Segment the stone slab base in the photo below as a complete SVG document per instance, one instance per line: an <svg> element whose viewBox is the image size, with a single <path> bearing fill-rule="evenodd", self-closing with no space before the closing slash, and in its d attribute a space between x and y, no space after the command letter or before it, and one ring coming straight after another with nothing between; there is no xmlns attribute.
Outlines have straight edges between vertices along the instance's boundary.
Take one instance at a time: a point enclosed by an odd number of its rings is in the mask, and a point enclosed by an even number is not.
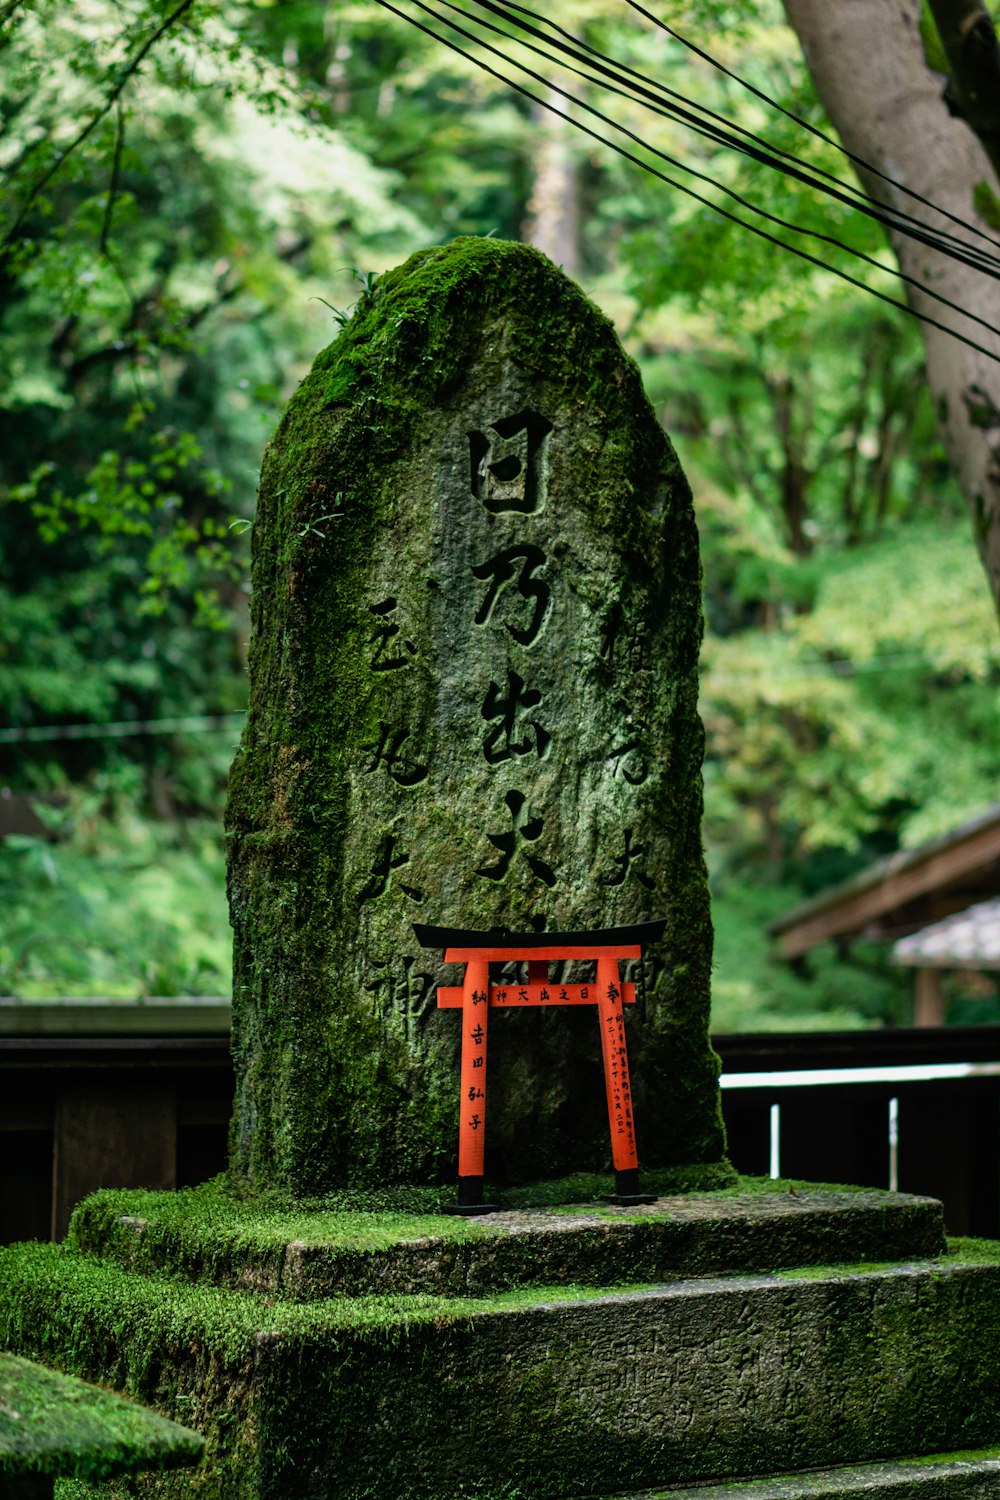
<svg viewBox="0 0 1000 1500"><path fill-rule="evenodd" d="M171 1273L305 1301L341 1295L420 1293L479 1296L534 1284L605 1286L850 1261L893 1261L937 1256L945 1245L942 1209L937 1201L900 1194L807 1188L777 1193L723 1193L662 1196L653 1204L626 1209L578 1205L563 1210L523 1209L468 1221L437 1215L280 1212L238 1202L211 1185L177 1194L107 1191L96 1194L75 1212L71 1244L132 1269Z"/></svg>
<svg viewBox="0 0 1000 1500"><path fill-rule="evenodd" d="M1000 1450L992 1449L977 1455L938 1455L917 1459L852 1466L760 1480L649 1491L615 1500L854 1500L976 1500L995 1500L1000 1494Z"/></svg>
<svg viewBox="0 0 1000 1500"><path fill-rule="evenodd" d="M147 1492L222 1500L471 1500L548 1500L849 1464L1000 1444L1000 1246L893 1268L693 1279L648 1289L531 1288L476 1298L384 1295L300 1302L145 1273L55 1246L17 1246L0 1252L0 1343L81 1374L95 1375L207 1434L210 1454L194 1479L150 1479Z"/></svg>

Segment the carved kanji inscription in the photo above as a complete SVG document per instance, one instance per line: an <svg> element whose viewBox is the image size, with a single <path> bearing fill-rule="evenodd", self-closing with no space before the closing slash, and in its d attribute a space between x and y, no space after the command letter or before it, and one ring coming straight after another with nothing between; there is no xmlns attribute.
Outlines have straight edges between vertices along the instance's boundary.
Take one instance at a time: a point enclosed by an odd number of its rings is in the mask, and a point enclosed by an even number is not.
<svg viewBox="0 0 1000 1500"><path fill-rule="evenodd" d="M545 452L552 425L543 415L526 409L495 421L484 431L473 430L468 434L472 493L492 515L507 512L530 514L539 509L544 499L545 479Z"/></svg>
<svg viewBox="0 0 1000 1500"><path fill-rule="evenodd" d="M538 690L526 688L524 681L516 671L508 670L506 689L491 680L481 710L481 717L492 724L483 741L483 752L487 762L493 765L535 752L539 757L543 756L550 742L550 736L537 719L523 720L523 711L537 707L541 702L541 694Z"/></svg>
<svg viewBox="0 0 1000 1500"><path fill-rule="evenodd" d="M530 611L521 613L520 623L504 622L512 638L525 646L531 646L537 639L547 618L551 597L551 586L543 579L535 576L547 561L544 551L534 543L507 547L472 569L473 577L483 581L490 580L488 588L474 617L477 626L489 623L502 592L512 583L521 597L531 605Z"/></svg>
<svg viewBox="0 0 1000 1500"><path fill-rule="evenodd" d="M369 639L376 649L370 660L371 669L376 672L393 671L408 667L418 648L412 640L401 638L401 626L389 617L397 610L398 601L393 595L376 604L369 606L370 613L376 617L375 631Z"/></svg>
<svg viewBox="0 0 1000 1500"><path fill-rule="evenodd" d="M507 874L516 855L523 857L535 878L550 888L556 885L556 874L549 864L523 847L527 843L532 843L539 839L545 826L543 818L529 816L524 794L512 789L504 799L511 818L511 829L498 834L488 833L489 842L501 853L501 858L492 865L478 868L476 874L493 881L501 881Z"/></svg>

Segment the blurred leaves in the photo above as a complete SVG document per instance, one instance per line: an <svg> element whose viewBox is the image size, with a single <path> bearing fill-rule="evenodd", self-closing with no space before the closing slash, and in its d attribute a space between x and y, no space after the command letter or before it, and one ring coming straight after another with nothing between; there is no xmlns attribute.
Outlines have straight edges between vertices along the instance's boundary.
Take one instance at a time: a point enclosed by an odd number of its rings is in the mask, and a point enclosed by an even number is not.
<svg viewBox="0 0 1000 1500"><path fill-rule="evenodd" d="M259 455L288 397L364 283L420 246L467 232L517 238L530 218L544 123L526 100L464 59L377 6L304 0L201 0L189 7L157 0L26 0L6 17L0 52L0 719L11 725L130 721L236 710L245 702L247 563ZM717 926L716 1023L720 1028L859 1025L906 1019L908 985L873 947L811 955L802 974L773 963L764 929L774 915L882 854L942 832L996 797L998 646L988 593L935 429L916 331L903 315L724 220L583 136L567 132L584 286L618 322L693 484L702 539L708 631L701 676L707 735L706 808ZM0 778L31 789L72 789L75 833L67 844L13 838L0 845L0 987L22 994L225 992L227 963L222 858L204 819L217 819L232 744L226 735L171 735L0 746ZM744 216L724 187L764 210L761 226L894 298L902 295L892 271L857 265L834 239L892 265L879 227L620 98L615 119L705 175L697 191ZM609 0L571 0L559 24L823 170L844 176L843 158L660 31ZM793 112L828 129L776 0L675 0L663 17ZM814 234L795 236L774 221L795 221Z"/></svg>
<svg viewBox="0 0 1000 1500"><path fill-rule="evenodd" d="M225 910L223 853L217 825L189 821L183 831L120 812L115 821L100 818L78 798L70 815L78 825L70 843L51 844L39 838L8 836L0 846L0 898L5 916L0 934L0 993L28 998L85 995L132 1000L144 996L229 995L231 948Z"/></svg>

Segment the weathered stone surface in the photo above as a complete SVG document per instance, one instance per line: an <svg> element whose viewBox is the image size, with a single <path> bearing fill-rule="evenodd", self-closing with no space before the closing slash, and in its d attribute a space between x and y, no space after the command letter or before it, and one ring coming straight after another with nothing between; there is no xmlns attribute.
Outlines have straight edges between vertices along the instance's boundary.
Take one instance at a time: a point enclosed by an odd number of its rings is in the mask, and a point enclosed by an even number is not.
<svg viewBox="0 0 1000 1500"><path fill-rule="evenodd" d="M537 1500L788 1471L975 1448L1000 1442L1000 1261L928 1263L872 1272L721 1278L587 1297L566 1288L486 1298L338 1298L306 1304L147 1276L45 1245L0 1250L0 1339L27 1353L40 1349L79 1373L95 1373L203 1429L210 1443L206 1463L192 1479L142 1481L143 1492L224 1500L455 1500L507 1500L519 1491Z"/></svg>
<svg viewBox="0 0 1000 1500"><path fill-rule="evenodd" d="M918 1459L852 1466L762 1480L642 1492L618 1500L847 1500L853 1496L863 1500L994 1500L1000 1492L1000 1457L995 1449L976 1455L933 1455Z"/></svg>
<svg viewBox="0 0 1000 1500"><path fill-rule="evenodd" d="M803 1190L797 1195L683 1196L632 1209L501 1212L479 1221L383 1214L288 1214L222 1199L211 1185L178 1195L109 1191L94 1195L77 1209L70 1232L73 1245L135 1270L175 1274L302 1301L374 1294L482 1295L528 1285L621 1285L847 1261L885 1261L936 1256L944 1247L943 1211L937 1201L896 1194Z"/></svg>
<svg viewBox="0 0 1000 1500"><path fill-rule="evenodd" d="M0 1353L0 1495L24 1476L74 1476L90 1481L145 1470L197 1464L205 1448L204 1439L198 1434L103 1389L8 1353Z"/></svg>
<svg viewBox="0 0 1000 1500"><path fill-rule="evenodd" d="M234 1036L238 1084L232 1163L251 1181L308 1195L350 1182L434 1180L455 1172L459 1015L432 1009L437 962L414 943L410 922L576 930L667 915L666 939L648 958L644 1002L627 1021L641 1163L718 1163L723 1151L714 1059L707 1041L711 932L700 837L702 732L696 709L700 608L697 540L688 485L608 321L541 255L515 243L467 239L420 254L381 280L299 389L265 458L254 541L250 711L229 794L230 892L235 939ZM605 1166L610 1154L595 1014L584 1007L492 1016L486 1175L510 1182Z"/></svg>

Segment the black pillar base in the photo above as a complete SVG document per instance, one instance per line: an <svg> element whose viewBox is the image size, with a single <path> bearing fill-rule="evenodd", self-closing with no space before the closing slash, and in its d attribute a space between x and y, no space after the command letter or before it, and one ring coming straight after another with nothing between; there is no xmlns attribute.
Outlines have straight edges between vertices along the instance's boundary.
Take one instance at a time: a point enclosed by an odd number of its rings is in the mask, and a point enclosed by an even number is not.
<svg viewBox="0 0 1000 1500"><path fill-rule="evenodd" d="M483 1178L479 1176L460 1177L458 1179L458 1197L456 1203L445 1206L443 1211L448 1214L466 1216L480 1215L499 1211L499 1205L483 1202Z"/></svg>
<svg viewBox="0 0 1000 1500"><path fill-rule="evenodd" d="M637 1167L615 1171L615 1193L605 1201L612 1204L625 1207L647 1204L657 1201L657 1195L643 1193L640 1189L639 1175Z"/></svg>

